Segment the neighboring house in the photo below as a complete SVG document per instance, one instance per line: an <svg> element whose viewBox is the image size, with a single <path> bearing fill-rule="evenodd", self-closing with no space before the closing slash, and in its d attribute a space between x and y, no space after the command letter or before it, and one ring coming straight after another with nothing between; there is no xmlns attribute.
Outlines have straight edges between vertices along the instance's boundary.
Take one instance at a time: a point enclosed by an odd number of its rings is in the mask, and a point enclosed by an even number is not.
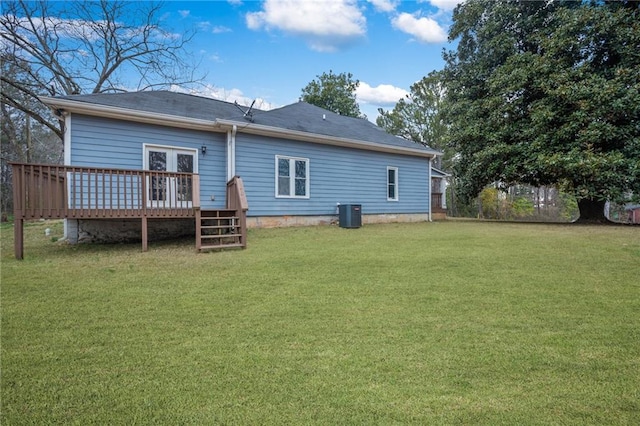
<svg viewBox="0 0 640 426"><path fill-rule="evenodd" d="M446 196L447 178L451 175L434 167L432 167L431 172L431 213L434 219L446 219Z"/></svg>
<svg viewBox="0 0 640 426"><path fill-rule="evenodd" d="M79 95L42 99L65 123L64 144L65 168L43 169L14 166L14 175L23 180L16 191L33 181L34 188L48 186L56 199L63 197L67 201L50 203L49 210L40 208L45 197L36 203L28 200L17 203L18 218L66 217L65 235L70 241L103 239L119 234L142 238L145 250L147 238L156 234L194 233L201 234L225 247L219 228L230 223L224 234L236 234L238 228L336 222L339 204L361 204L362 223L431 220L433 216L431 182L438 182L437 194L444 194L443 173L432 169L431 162L440 152L389 134L367 120L342 116L303 102L268 111L264 111L203 97L164 91ZM232 210L234 219L224 221L219 217ZM197 239L197 248L206 248L206 243ZM207 226L202 216L214 216ZM239 219L246 213L246 224Z"/></svg>
<svg viewBox="0 0 640 426"><path fill-rule="evenodd" d="M626 219L627 223L636 224L640 224L640 204L628 204L625 206L625 210L627 213L627 217Z"/></svg>

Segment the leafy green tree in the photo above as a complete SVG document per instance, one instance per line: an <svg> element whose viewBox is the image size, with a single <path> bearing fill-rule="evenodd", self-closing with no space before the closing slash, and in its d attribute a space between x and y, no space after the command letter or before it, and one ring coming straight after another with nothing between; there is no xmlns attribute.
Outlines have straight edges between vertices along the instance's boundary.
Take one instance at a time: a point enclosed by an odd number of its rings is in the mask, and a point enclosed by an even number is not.
<svg viewBox="0 0 640 426"><path fill-rule="evenodd" d="M529 217L534 215L535 211L533 203L525 197L517 197L514 201L510 203L510 215L515 218L524 218Z"/></svg>
<svg viewBox="0 0 640 426"><path fill-rule="evenodd" d="M474 197L489 183L498 182L506 187L517 182L535 186L554 185L576 197L582 221L605 221L604 207L606 200L619 201L630 193L640 194L640 2L625 1L551 2L469 0L455 8L449 39L458 39L457 50L445 53L446 65L444 71L447 96L446 116L450 126L450 145L457 152L456 173L462 185L458 193L468 199Z"/></svg>
<svg viewBox="0 0 640 426"><path fill-rule="evenodd" d="M360 111L355 92L359 84L359 80L354 80L352 73L345 73L335 74L330 70L328 74L324 73L309 83L306 87L302 89L300 100L342 115L359 118L364 118Z"/></svg>
<svg viewBox="0 0 640 426"><path fill-rule="evenodd" d="M479 212L481 213L481 217L488 219L497 219L502 218L500 214L502 206L502 200L500 196L501 192L496 188L491 187L487 187L480 192L479 197L480 207Z"/></svg>
<svg viewBox="0 0 640 426"><path fill-rule="evenodd" d="M445 91L439 73L433 72L410 87L410 93L404 98L399 100L392 110L386 111L381 108L377 111L381 114L376 118L376 124L390 133L432 148L444 151L444 162L436 166L449 169L449 161L452 156L445 143L445 136L447 128L442 118L441 112L442 106L445 101Z"/></svg>

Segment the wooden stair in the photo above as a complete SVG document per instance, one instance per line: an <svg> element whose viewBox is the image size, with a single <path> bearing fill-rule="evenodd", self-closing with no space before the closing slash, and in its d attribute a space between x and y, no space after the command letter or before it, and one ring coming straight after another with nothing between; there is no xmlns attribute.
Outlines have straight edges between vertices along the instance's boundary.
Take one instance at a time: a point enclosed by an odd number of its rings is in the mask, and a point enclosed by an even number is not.
<svg viewBox="0 0 640 426"><path fill-rule="evenodd" d="M244 223L237 210L223 209L221 210L200 210L196 211L196 247L199 252L205 251L230 248L246 248L245 234L243 229Z"/></svg>
<svg viewBox="0 0 640 426"><path fill-rule="evenodd" d="M242 179L238 176L234 176L227 184L226 199L226 209L211 210L201 209L199 204L194 206L196 223L196 248L198 252L229 248L247 248L247 236L246 213L248 205Z"/></svg>

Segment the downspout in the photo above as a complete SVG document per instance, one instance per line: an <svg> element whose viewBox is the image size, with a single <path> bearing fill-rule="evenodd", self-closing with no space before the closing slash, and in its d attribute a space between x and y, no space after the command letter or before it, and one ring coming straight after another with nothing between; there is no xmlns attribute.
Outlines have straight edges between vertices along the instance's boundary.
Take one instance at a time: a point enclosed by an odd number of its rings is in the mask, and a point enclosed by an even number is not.
<svg viewBox="0 0 640 426"><path fill-rule="evenodd" d="M432 222L432 198L433 200L432 193L433 190L432 185L431 173L432 169L432 161L433 157L429 157L428 168L428 181L429 195L428 206L429 204L428 213L429 222Z"/></svg>
<svg viewBox="0 0 640 426"><path fill-rule="evenodd" d="M235 175L235 145L236 139L237 127L234 123L231 130L227 132L227 181L230 181Z"/></svg>
<svg viewBox="0 0 640 426"><path fill-rule="evenodd" d="M71 166L71 114L67 112L61 111L60 112L64 120L63 146L64 161L64 165Z"/></svg>
<svg viewBox="0 0 640 426"><path fill-rule="evenodd" d="M61 116L60 119L64 118L63 147L64 165L69 166L71 165L71 114L62 110L57 110ZM69 219L65 218L63 222L63 240L72 242L73 243L77 243L77 234L78 222L77 218L72 224ZM71 194L70 186L71 184L67 178L67 194ZM65 200L66 204L70 200ZM72 230L75 235L71 235Z"/></svg>
<svg viewBox="0 0 640 426"><path fill-rule="evenodd" d="M232 174L231 178L233 178L236 174L236 140L237 126L234 124L232 128L231 136L232 144Z"/></svg>

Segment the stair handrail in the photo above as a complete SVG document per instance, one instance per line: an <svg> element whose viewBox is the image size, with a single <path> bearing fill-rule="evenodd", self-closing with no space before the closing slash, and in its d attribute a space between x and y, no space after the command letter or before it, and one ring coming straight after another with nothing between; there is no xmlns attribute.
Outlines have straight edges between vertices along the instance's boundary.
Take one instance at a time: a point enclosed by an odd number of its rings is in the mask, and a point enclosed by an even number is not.
<svg viewBox="0 0 640 426"><path fill-rule="evenodd" d="M241 243L243 248L246 248L247 231L246 220L246 212L249 208L243 183L242 178L236 175L227 183L227 209L234 210L238 218L241 237Z"/></svg>

